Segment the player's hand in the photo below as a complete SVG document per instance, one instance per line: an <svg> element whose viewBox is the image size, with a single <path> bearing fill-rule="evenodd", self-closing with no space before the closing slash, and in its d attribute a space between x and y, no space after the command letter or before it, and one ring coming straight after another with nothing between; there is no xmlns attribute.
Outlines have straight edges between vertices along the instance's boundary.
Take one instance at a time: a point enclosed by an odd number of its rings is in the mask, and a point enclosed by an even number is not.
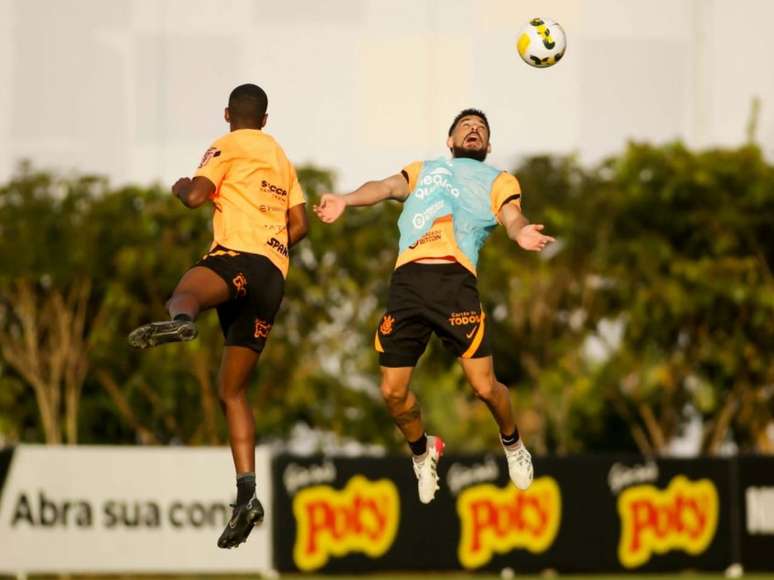
<svg viewBox="0 0 774 580"><path fill-rule="evenodd" d="M544 228L542 224L528 224L520 230L516 237L516 241L520 247L526 250L540 252L549 244L555 241L554 237L547 236L541 233Z"/></svg>
<svg viewBox="0 0 774 580"><path fill-rule="evenodd" d="M171 189L174 196L179 197L186 194L192 189L193 185L192 178L184 177L177 180Z"/></svg>
<svg viewBox="0 0 774 580"><path fill-rule="evenodd" d="M319 204L313 206L313 210L317 215L319 219L325 223L332 223L340 217L344 211L347 205L343 196L330 193L326 193L321 196Z"/></svg>

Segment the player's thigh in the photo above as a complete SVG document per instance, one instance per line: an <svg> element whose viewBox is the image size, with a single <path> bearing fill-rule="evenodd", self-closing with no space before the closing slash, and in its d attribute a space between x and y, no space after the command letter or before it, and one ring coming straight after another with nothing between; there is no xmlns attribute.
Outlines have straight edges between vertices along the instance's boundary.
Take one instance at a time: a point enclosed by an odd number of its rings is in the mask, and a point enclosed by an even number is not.
<svg viewBox="0 0 774 580"><path fill-rule="evenodd" d="M201 309L211 308L225 302L230 299L231 294L230 290L223 277L208 267L200 266L194 266L184 274L174 291L174 295L181 294L185 294L193 296L199 305Z"/></svg>
<svg viewBox="0 0 774 580"><path fill-rule="evenodd" d="M494 387L496 379L493 362L493 357L490 355L476 358L458 358L466 378L472 387L477 391L485 392Z"/></svg>
<svg viewBox="0 0 774 580"><path fill-rule="evenodd" d="M382 378L380 389L384 398L390 400L399 400L404 399L408 394L410 381L414 368L413 366L401 367L392 367L380 366Z"/></svg>
<svg viewBox="0 0 774 580"><path fill-rule="evenodd" d="M409 309L387 310L382 318L376 332L374 345L379 355L379 362L382 368L401 368L414 367L425 350L433 329L428 325L420 314Z"/></svg>
<svg viewBox="0 0 774 580"><path fill-rule="evenodd" d="M233 396L240 395L246 388L251 374L255 368L260 356L260 353L251 348L238 346L226 346L224 349L218 376L218 388L221 398L226 398Z"/></svg>
<svg viewBox="0 0 774 580"><path fill-rule="evenodd" d="M475 359L489 356L491 352L488 339L488 327L485 313L480 302L475 277L460 266L458 271L449 277L446 285L455 290L443 299L434 302L428 316L433 325L433 329L447 349L462 359Z"/></svg>
<svg viewBox="0 0 774 580"><path fill-rule="evenodd" d="M274 324L275 317L279 309L284 294L284 278L279 270L267 259L261 256L253 256L241 264L243 272L242 294L238 293L235 298L219 306L217 310L226 345L250 348L259 354L263 350Z"/></svg>
<svg viewBox="0 0 774 580"><path fill-rule="evenodd" d="M415 274L416 268L409 264L400 268L393 273L389 289L387 308L378 325L374 340L374 347L379 353L380 366L387 368L403 368L416 366L418 360L423 353L433 329L428 324L425 316L426 306L422 298L422 289Z"/></svg>

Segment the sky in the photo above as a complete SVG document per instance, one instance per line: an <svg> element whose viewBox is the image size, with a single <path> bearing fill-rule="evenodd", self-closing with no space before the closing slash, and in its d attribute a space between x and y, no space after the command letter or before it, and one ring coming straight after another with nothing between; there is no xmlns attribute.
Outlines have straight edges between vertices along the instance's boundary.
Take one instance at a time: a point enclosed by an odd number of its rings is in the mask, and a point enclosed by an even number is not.
<svg viewBox="0 0 774 580"><path fill-rule="evenodd" d="M763 0L388 0L218 0L0 0L0 182L7 180L23 158L41 168L102 174L117 184L171 184L178 177L191 174L209 144L229 129L222 118L229 91L245 81L261 85L269 93L269 132L276 137L296 165L310 163L335 171L340 192L395 173L411 161L444 156L447 127L458 110L471 106L483 109L491 119L493 152L490 163L511 170L526 156L545 153L573 154L589 165L621 150L629 139L660 143L681 139L694 147L736 146L745 142L753 98L761 103L756 137L770 158L774 157L774 79L770 63L774 38L755 24L774 20L774 2ZM565 29L569 45L563 61L548 69L533 69L519 60L515 47L518 32L534 15L556 19Z"/></svg>

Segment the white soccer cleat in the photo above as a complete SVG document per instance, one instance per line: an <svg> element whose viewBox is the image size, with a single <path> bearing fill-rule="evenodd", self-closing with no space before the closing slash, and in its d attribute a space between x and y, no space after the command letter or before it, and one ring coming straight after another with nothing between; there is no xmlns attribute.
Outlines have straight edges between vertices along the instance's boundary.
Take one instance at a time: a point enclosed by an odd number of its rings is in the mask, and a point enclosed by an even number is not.
<svg viewBox="0 0 774 580"><path fill-rule="evenodd" d="M534 474L531 455L520 440L516 443L509 446L503 446L508 464L509 475L514 484L521 490L527 490L532 483Z"/></svg>
<svg viewBox="0 0 774 580"><path fill-rule="evenodd" d="M443 453L445 444L440 437L432 436L427 436L427 452L422 456L413 456L412 459L413 468L418 481L419 500L426 505L434 499L436 491L439 489L437 469L438 463Z"/></svg>

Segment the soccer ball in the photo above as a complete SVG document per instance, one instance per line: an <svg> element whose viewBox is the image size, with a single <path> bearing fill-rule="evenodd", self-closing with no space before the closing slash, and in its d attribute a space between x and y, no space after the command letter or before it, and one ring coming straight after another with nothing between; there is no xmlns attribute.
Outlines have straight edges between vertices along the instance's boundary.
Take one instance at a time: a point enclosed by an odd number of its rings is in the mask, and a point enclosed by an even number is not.
<svg viewBox="0 0 774 580"><path fill-rule="evenodd" d="M566 49L566 39L564 31L558 23L546 18L533 18L520 32L517 42L517 49L520 56L527 64L539 68L545 68L553 65L561 59Z"/></svg>

